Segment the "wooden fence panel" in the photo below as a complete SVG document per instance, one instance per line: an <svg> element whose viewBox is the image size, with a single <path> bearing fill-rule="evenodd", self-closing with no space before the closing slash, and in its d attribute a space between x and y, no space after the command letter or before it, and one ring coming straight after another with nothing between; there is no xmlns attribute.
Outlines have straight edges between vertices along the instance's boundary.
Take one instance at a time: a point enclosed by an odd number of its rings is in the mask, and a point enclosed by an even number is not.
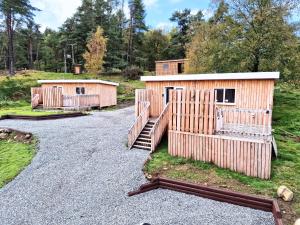
<svg viewBox="0 0 300 225"><path fill-rule="evenodd" d="M63 106L62 88L58 87L59 88L43 88L43 107L46 108L59 108Z"/></svg>
<svg viewBox="0 0 300 225"><path fill-rule="evenodd" d="M170 93L170 106L172 109L170 115L169 123L170 130L203 134L213 134L215 130L215 111L214 94L213 90L171 90Z"/></svg>
<svg viewBox="0 0 300 225"><path fill-rule="evenodd" d="M31 88L31 99L32 99L37 95L39 96L38 100L38 104L42 104L43 102L43 91L41 87L33 87L35 88Z"/></svg>
<svg viewBox="0 0 300 225"><path fill-rule="evenodd" d="M190 133L172 130L169 130L168 137L168 152L173 156L178 156L206 162L213 163L217 166L239 172L249 176L258 177L264 179L269 179L271 172L271 160L272 146L270 141L245 139L245 138L232 137L217 135L210 135Z"/></svg>

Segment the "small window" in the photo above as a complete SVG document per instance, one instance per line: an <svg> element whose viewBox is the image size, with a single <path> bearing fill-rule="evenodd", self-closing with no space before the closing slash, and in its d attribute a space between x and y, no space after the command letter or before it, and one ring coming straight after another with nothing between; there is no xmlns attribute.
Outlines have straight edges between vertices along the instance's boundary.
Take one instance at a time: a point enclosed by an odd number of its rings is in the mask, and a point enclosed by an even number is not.
<svg viewBox="0 0 300 225"><path fill-rule="evenodd" d="M85 88L83 87L76 87L76 94L80 95L81 94L85 94Z"/></svg>
<svg viewBox="0 0 300 225"><path fill-rule="evenodd" d="M169 64L163 64L163 69L164 71L168 71L169 69Z"/></svg>
<svg viewBox="0 0 300 225"><path fill-rule="evenodd" d="M235 89L215 89L215 101L218 103L226 103L224 104L229 103L235 103Z"/></svg>

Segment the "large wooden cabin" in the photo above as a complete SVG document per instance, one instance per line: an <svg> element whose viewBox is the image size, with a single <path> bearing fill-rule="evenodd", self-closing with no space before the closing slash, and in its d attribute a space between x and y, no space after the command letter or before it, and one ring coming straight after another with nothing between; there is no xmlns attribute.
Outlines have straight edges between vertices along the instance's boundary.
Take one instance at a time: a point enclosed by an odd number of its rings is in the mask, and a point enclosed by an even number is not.
<svg viewBox="0 0 300 225"><path fill-rule="evenodd" d="M279 77L279 72L261 72L259 73L238 73L216 74L180 75L158 76L145 76L140 79L146 83L146 89L136 91L135 107L136 119L128 134L129 146L154 151L166 131L168 131L168 154L214 163L220 167L229 169L249 175L266 179L270 178L272 150L277 148L272 135L272 129L271 125L272 115L274 83Z"/></svg>
<svg viewBox="0 0 300 225"><path fill-rule="evenodd" d="M40 107L46 109L80 109L80 110L93 108L94 107L99 108L116 105L117 103L117 86L120 84L112 82L99 80L39 80L38 83L40 83L42 87L33 88L31 89L32 103L32 108Z"/></svg>

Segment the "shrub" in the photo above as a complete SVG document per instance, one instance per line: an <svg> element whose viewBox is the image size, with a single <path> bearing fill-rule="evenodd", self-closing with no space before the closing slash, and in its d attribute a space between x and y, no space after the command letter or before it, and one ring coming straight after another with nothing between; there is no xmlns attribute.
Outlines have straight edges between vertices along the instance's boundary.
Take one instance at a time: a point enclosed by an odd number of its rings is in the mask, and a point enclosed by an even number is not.
<svg viewBox="0 0 300 225"><path fill-rule="evenodd" d="M133 80L137 80L144 74L143 70L138 67L134 66L130 66L132 67L128 67L123 71L123 75L126 79Z"/></svg>

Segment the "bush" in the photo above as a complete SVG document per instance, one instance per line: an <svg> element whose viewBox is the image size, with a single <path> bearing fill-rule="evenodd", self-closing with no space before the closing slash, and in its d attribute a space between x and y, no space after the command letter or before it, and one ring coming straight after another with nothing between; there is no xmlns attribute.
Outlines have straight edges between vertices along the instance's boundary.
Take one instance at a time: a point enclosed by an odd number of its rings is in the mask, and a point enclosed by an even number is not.
<svg viewBox="0 0 300 225"><path fill-rule="evenodd" d="M133 80L137 80L144 74L143 70L138 67L134 66L130 66L132 67L128 67L123 71L123 75L126 79Z"/></svg>

